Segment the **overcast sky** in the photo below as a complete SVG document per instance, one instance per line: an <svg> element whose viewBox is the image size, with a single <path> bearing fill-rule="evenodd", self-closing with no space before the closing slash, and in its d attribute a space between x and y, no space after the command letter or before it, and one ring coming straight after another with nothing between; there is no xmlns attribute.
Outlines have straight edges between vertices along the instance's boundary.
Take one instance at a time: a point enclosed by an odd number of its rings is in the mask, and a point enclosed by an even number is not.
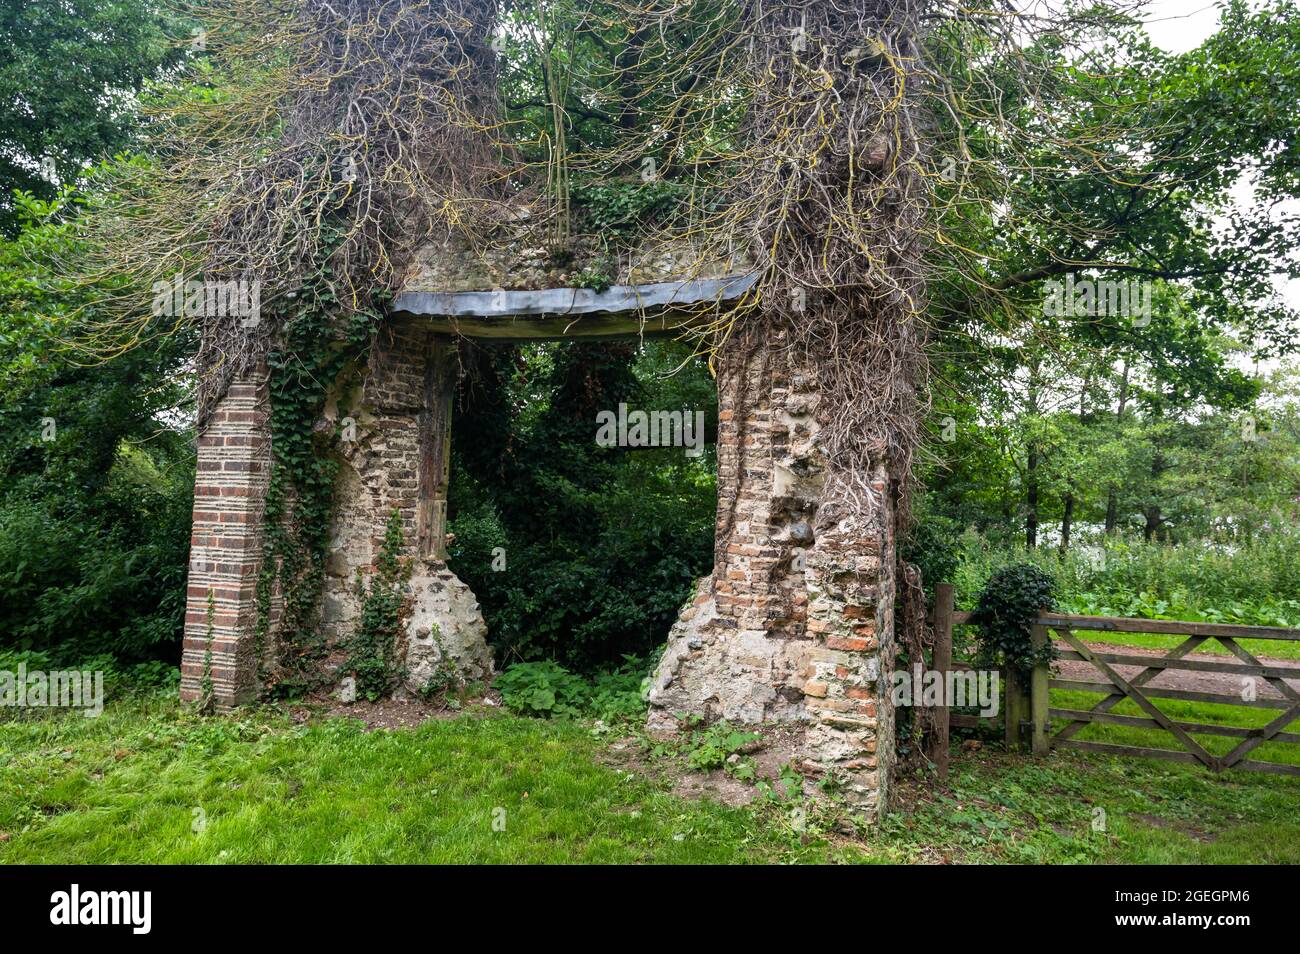
<svg viewBox="0 0 1300 954"><path fill-rule="evenodd" d="M1156 43L1172 52L1183 52L1198 45L1216 29L1219 16L1218 11L1213 4L1199 0L1152 0L1145 17L1149 34Z"/></svg>

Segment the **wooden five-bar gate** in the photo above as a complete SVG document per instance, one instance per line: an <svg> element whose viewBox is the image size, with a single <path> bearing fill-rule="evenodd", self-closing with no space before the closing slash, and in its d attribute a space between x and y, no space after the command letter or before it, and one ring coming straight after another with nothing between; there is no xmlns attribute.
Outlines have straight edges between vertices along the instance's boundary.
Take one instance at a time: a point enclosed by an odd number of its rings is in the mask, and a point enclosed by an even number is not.
<svg viewBox="0 0 1300 954"><path fill-rule="evenodd" d="M1046 755L1052 748L1067 748L1125 756L1139 756L1199 764L1216 773L1235 768L1300 776L1300 766L1246 757L1265 742L1300 743L1300 734L1285 730L1300 717L1300 690L1290 684L1300 681L1300 666L1266 664L1240 644L1241 639L1300 642L1300 630L1221 624L1087 616L1042 612L1034 622L1031 636L1036 647L1052 644L1055 660L1078 660L1092 667L1092 678L1058 678L1047 663L1037 666L1026 682L1014 669L1001 670L1005 692L1002 710L1004 736L1009 748L1028 747L1035 755ZM1239 726L1177 720L1159 708L1153 699L1168 699L1280 711L1273 719L1260 726ZM935 634L932 668L939 671L971 669L970 664L952 659L953 627L969 623L972 613L954 611L952 585L938 584L931 619ZM1164 731L1180 748L1174 749L1076 739L1088 725L1103 724ZM1183 636L1187 638L1162 655L1140 653L1125 645L1089 646L1079 633L1133 633ZM1150 685L1160 674L1170 670L1237 676L1238 693ZM936 727L929 754L942 776L947 772L949 726L978 727L981 717L943 709L937 714ZM1087 709L1052 706L1051 689L1102 694L1102 698ZM1196 735L1210 735L1241 740L1223 755L1214 755L1195 739ZM1224 647L1234 660L1186 658L1211 639ZM1131 701L1142 715L1123 714L1112 711L1123 701ZM1123 675L1116 667L1138 667L1138 672ZM1261 685L1271 686L1276 695L1260 694Z"/></svg>

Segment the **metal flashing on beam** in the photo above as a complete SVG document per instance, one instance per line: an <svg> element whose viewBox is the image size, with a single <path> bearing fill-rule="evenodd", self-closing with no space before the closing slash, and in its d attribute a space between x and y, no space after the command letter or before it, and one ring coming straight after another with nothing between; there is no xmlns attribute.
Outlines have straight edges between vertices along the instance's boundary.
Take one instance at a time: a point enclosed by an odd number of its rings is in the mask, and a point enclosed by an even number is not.
<svg viewBox="0 0 1300 954"><path fill-rule="evenodd" d="M412 291L396 295L390 311L411 315L442 318L570 317L600 314L638 314L713 302L719 303L740 298L753 287L758 278L757 272L718 279L704 279L615 286L599 291L582 288L556 288L532 290L499 290L447 292Z"/></svg>

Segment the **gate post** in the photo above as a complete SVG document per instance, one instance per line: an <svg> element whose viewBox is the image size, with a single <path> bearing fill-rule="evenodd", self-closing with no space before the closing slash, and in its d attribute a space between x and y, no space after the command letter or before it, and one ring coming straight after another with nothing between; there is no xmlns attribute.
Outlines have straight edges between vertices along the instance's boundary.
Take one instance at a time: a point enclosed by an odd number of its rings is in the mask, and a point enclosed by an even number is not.
<svg viewBox="0 0 1300 954"><path fill-rule="evenodd" d="M937 583L935 589L933 618L934 640L932 668L946 684L947 674L952 664L952 641L954 598L954 585L949 583ZM949 735L951 708L951 699L947 699L936 715L928 758L934 764L939 780L947 780L949 767Z"/></svg>
<svg viewBox="0 0 1300 954"><path fill-rule="evenodd" d="M1004 713L1004 741L1007 751L1016 751L1021 748L1021 723L1025 710L1022 678L1014 663L1008 662L1004 669L1005 694Z"/></svg>
<svg viewBox="0 0 1300 954"><path fill-rule="evenodd" d="M1036 756L1047 756L1050 747L1049 734L1050 661L1039 660L1033 669L1030 687L1030 702L1032 729L1031 751ZM1049 636L1047 627L1036 623L1031 632L1031 642L1035 651L1040 651L1049 644Z"/></svg>

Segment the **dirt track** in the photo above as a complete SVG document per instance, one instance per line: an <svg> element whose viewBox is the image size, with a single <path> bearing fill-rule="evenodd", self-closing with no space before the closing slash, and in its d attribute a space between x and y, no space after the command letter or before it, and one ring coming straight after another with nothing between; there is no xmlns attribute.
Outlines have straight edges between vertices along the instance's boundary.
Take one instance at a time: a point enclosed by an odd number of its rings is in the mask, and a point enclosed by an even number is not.
<svg viewBox="0 0 1300 954"><path fill-rule="evenodd" d="M1165 670L1144 684L1149 687L1178 689L1240 696L1242 689L1241 676L1235 674L1186 670ZM1060 678L1096 682L1108 682L1104 675L1090 663L1080 660L1058 660L1053 665L1053 670ZM1168 651L1088 641L1086 645L1099 652L1157 657L1165 656ZM1261 663L1269 666L1296 670L1296 678L1286 678L1287 684L1300 692L1300 660L1282 659L1257 656ZM1256 690L1258 699L1280 699L1283 695L1264 679L1257 679ZM1236 657L1198 653L1192 653L1182 658L1198 661L1237 662ZM1142 666L1112 663L1110 667L1126 679L1130 679L1142 671Z"/></svg>

